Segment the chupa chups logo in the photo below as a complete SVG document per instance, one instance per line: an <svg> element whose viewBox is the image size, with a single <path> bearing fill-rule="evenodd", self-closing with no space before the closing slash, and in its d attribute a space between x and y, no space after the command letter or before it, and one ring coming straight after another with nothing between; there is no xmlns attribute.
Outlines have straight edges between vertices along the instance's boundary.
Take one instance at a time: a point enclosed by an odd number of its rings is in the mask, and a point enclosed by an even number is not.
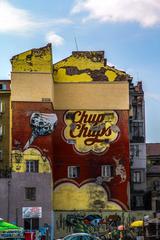
<svg viewBox="0 0 160 240"><path fill-rule="evenodd" d="M66 125L66 127L64 130L64 136L67 143L72 144L73 144L75 148L78 152L85 153L92 151L96 153L101 153L108 149L111 143L116 140L118 136L120 131L118 126L116 125L118 121L118 117L116 112L114 111L84 111L78 110L80 111L67 111L64 116L64 120Z"/></svg>

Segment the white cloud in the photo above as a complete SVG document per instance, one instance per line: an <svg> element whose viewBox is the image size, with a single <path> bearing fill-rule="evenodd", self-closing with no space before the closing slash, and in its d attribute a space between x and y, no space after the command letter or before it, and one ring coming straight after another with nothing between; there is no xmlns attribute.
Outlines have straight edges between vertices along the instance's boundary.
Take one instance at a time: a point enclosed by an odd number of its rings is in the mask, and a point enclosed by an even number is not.
<svg viewBox="0 0 160 240"><path fill-rule="evenodd" d="M32 22L31 17L28 12L22 9L15 8L15 7L11 5L8 1L2 0L0 0L0 32L19 31L23 30L24 31L29 28L32 27L33 27L34 23Z"/></svg>
<svg viewBox="0 0 160 240"><path fill-rule="evenodd" d="M63 44L64 40L61 36L57 35L55 32L51 31L52 32L48 32L46 36L46 41L53 44L53 45L58 46Z"/></svg>
<svg viewBox="0 0 160 240"><path fill-rule="evenodd" d="M150 27L157 24L160 24L160 1L158 0L77 0L71 12L74 14L82 12L88 12L88 16L87 17L83 19L83 21L87 21L88 20L93 19L97 20L101 22L137 22L143 26L146 27Z"/></svg>
<svg viewBox="0 0 160 240"><path fill-rule="evenodd" d="M55 19L45 19L37 20L37 18L36 17L36 21L31 14L26 10L14 7L9 1L5 0L0 0L0 32L4 33L8 33L12 32L17 33L23 33L37 29L42 28L49 27L54 25L63 24L70 24L71 22L70 20L65 18Z"/></svg>

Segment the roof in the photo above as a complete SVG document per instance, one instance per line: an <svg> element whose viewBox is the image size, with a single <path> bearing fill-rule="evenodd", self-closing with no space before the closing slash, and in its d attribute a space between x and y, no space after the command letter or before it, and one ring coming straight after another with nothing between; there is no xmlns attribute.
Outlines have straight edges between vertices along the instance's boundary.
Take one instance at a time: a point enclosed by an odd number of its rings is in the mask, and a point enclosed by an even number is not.
<svg viewBox="0 0 160 240"><path fill-rule="evenodd" d="M146 146L146 150L147 156L156 156L160 155L160 143L147 143Z"/></svg>

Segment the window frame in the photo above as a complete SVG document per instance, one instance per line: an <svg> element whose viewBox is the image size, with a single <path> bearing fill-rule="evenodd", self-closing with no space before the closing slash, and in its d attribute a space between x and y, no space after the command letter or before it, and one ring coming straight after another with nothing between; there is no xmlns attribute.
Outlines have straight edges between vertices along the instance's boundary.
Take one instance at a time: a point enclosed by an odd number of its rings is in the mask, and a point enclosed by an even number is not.
<svg viewBox="0 0 160 240"><path fill-rule="evenodd" d="M67 171L67 177L73 179L81 177L80 176L80 167L78 166L68 166Z"/></svg>
<svg viewBox="0 0 160 240"><path fill-rule="evenodd" d="M143 174L141 170L137 170L133 171L133 175L132 178L133 183L137 183L138 184L143 183Z"/></svg>
<svg viewBox="0 0 160 240"><path fill-rule="evenodd" d="M25 187L25 200L30 201L36 201L36 187Z"/></svg>
<svg viewBox="0 0 160 240"><path fill-rule="evenodd" d="M26 172L29 173L38 173L39 171L39 160L26 160Z"/></svg>
<svg viewBox="0 0 160 240"><path fill-rule="evenodd" d="M112 165L106 164L108 165L101 165L101 177L111 177L112 175Z"/></svg>

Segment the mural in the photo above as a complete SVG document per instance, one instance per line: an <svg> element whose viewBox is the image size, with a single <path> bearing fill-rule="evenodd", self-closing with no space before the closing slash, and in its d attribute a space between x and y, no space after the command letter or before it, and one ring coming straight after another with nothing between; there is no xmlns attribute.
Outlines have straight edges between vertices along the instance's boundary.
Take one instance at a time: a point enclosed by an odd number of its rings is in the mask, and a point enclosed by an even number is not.
<svg viewBox="0 0 160 240"><path fill-rule="evenodd" d="M51 172L51 168L50 164L49 159L46 158L46 156L42 156L42 153L38 150L34 148L28 148L28 149L24 151L18 150L13 150L12 153L12 171L15 172L26 172L26 162L29 161L38 161L38 172L41 173L49 173Z"/></svg>
<svg viewBox="0 0 160 240"><path fill-rule="evenodd" d="M129 152L128 129L128 111L107 111L103 110L99 111L77 110L78 111L71 110L63 111L65 110L54 111L51 103L36 102L31 104L26 102L12 102L13 116L13 137L12 160L13 170L19 172L26 172L26 161L39 161L39 172L48 172L52 171L54 191L53 204L55 210L88 210L92 211L101 209L106 210L115 210L128 209L129 171ZM106 165L111 166L111 177L106 177L101 175L101 167ZM68 169L71 165L79 168L79 175L72 177L68 176ZM66 197L69 200L65 201Z"/></svg>
<svg viewBox="0 0 160 240"><path fill-rule="evenodd" d="M24 150L28 148L38 136L45 136L51 134L54 130L55 127L57 123L57 118L56 114L50 114L35 112L37 113L32 113L31 117L30 118L30 125L32 129L32 133L30 139L29 139L24 147Z"/></svg>
<svg viewBox="0 0 160 240"><path fill-rule="evenodd" d="M92 151L96 153L101 153L108 149L111 143L115 141L118 137L120 130L117 125L118 117L115 111L67 111L64 117L64 122L65 120L66 127L64 131L64 135L66 140L68 144L73 144L76 150L81 153L86 153L90 151Z"/></svg>
<svg viewBox="0 0 160 240"><path fill-rule="evenodd" d="M57 115L53 112L52 103L32 103L32 104L25 102L12 102L13 118L13 126L12 137L13 135L12 142L12 163L13 171L20 172L26 172L26 161L38 161L39 165L38 171L41 173L46 172L51 172L51 168L53 160L53 153L52 155L53 149L53 134L56 129L56 125L58 121Z"/></svg>
<svg viewBox="0 0 160 240"><path fill-rule="evenodd" d="M115 233L112 235L113 239L120 239L120 237L114 236L113 235L117 233L119 233L118 232L114 230L118 228L117 227L122 225L129 226L131 222L135 220L136 219L143 219L143 216L147 213L145 212L124 212L120 211L116 212L104 212L106 211L100 212L89 212L85 211L77 212L63 212L57 211L55 215L55 237L57 238L61 238L64 236L74 232L85 232L93 234L97 236L102 240L109 239L111 238L110 233ZM151 217L152 213L151 212L147 214L149 214Z"/></svg>
<svg viewBox="0 0 160 240"><path fill-rule="evenodd" d="M67 210L74 210L72 209L78 210L82 210L95 209L100 210L98 209L109 210L122 210L122 208L117 201L112 201L109 197L104 187L95 183L91 183L85 184L82 186L76 186L72 183L63 183L65 184L61 184L55 189L54 194L54 198L53 205L55 206L55 210L62 210L60 209Z"/></svg>
<svg viewBox="0 0 160 240"><path fill-rule="evenodd" d="M115 157L113 157L114 162L115 160L116 166L116 170L115 168L116 176L120 176L121 180L120 183L127 181L126 180L126 176L127 178L126 174L126 170L124 166L121 162L121 160L119 157L118 159Z"/></svg>

